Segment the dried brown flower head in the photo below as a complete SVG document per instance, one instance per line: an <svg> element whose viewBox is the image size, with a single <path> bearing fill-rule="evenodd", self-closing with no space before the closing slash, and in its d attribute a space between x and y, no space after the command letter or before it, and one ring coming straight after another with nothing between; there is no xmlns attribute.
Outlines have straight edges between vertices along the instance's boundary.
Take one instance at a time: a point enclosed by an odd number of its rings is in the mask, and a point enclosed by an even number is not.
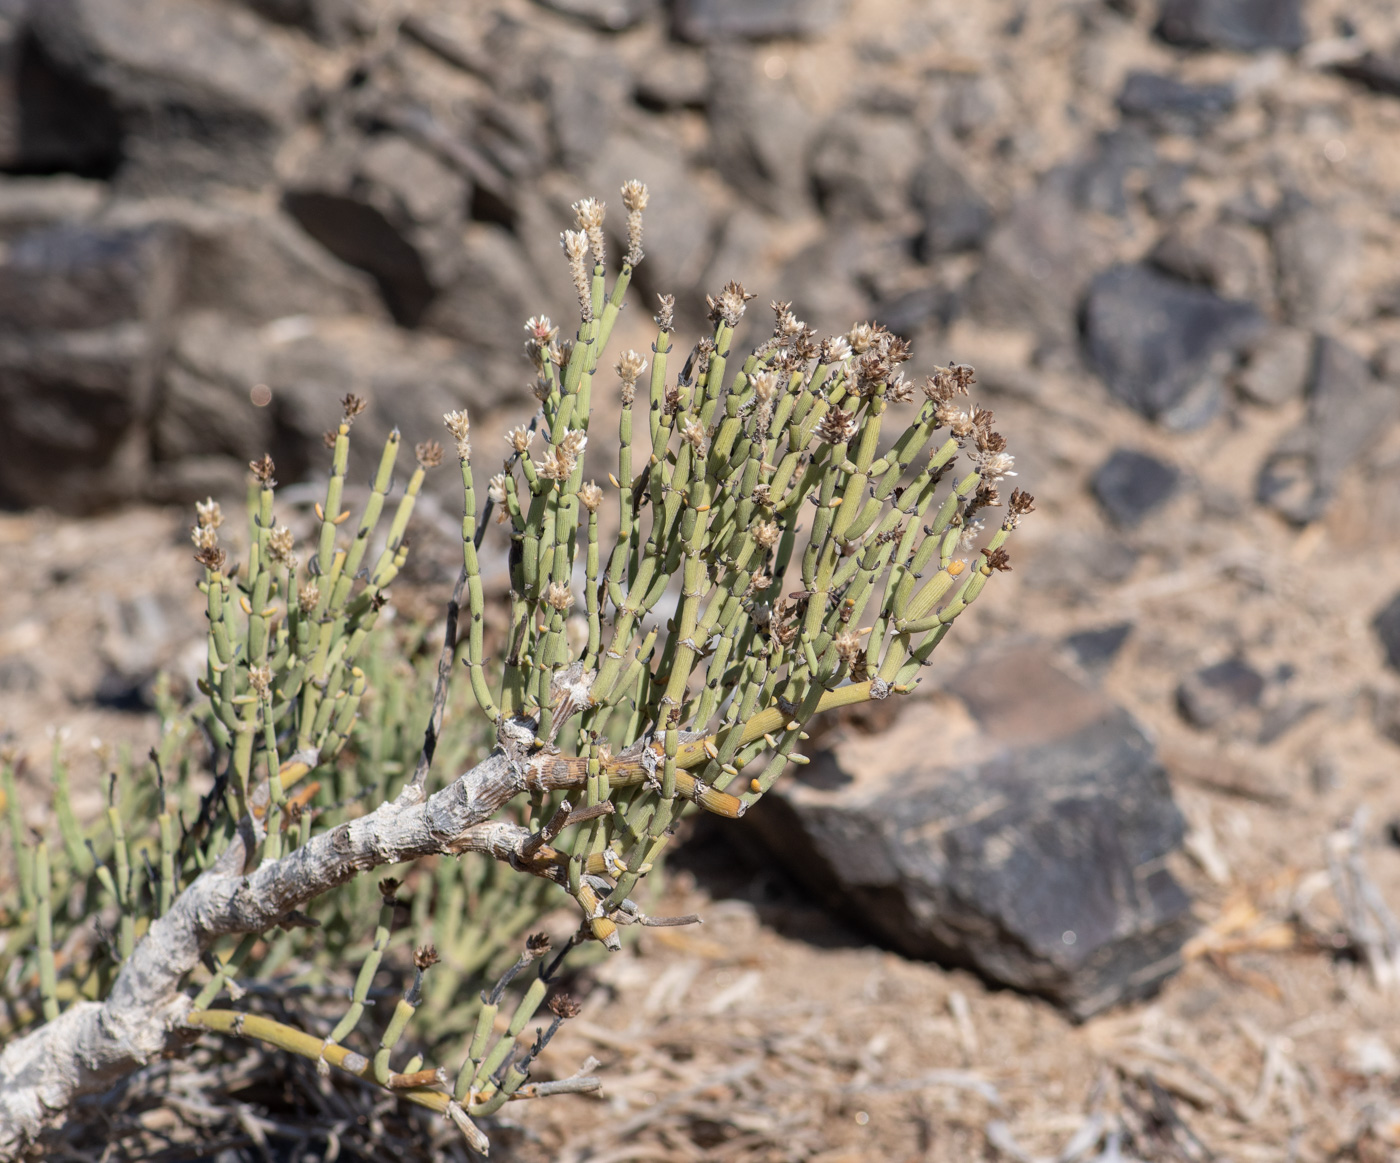
<svg viewBox="0 0 1400 1163"><path fill-rule="evenodd" d="M273 477L275 466L271 456L265 453L262 458L249 462L249 466L256 480L265 488L273 488L277 483Z"/></svg>
<svg viewBox="0 0 1400 1163"><path fill-rule="evenodd" d="M354 419L364 412L368 403L366 398L348 392L342 399L343 420L348 425L353 423Z"/></svg>
<svg viewBox="0 0 1400 1163"><path fill-rule="evenodd" d="M526 954L532 959L538 959L548 953L552 945L551 939L547 933L538 932L528 937L526 943Z"/></svg>
<svg viewBox="0 0 1400 1163"><path fill-rule="evenodd" d="M849 411L833 405L816 428L817 438L822 442L832 444L846 444L855 435L857 428L857 419L854 411Z"/></svg>
<svg viewBox="0 0 1400 1163"><path fill-rule="evenodd" d="M986 558L987 564L993 571L1008 572L1012 569L1009 564L1009 556L1004 547L989 551L985 546L981 551Z"/></svg>
<svg viewBox="0 0 1400 1163"><path fill-rule="evenodd" d="M562 1020L574 1018L581 1012L582 1006L578 1000L569 994L559 993L550 998L547 1004L550 1011L554 1016Z"/></svg>
<svg viewBox="0 0 1400 1163"><path fill-rule="evenodd" d="M415 456L419 465L425 469L435 468L441 464L443 457L443 449L440 443L434 440L429 440L416 444L415 449Z"/></svg>
<svg viewBox="0 0 1400 1163"><path fill-rule="evenodd" d="M401 882L394 878L388 877L381 879L378 883L378 889L382 899L386 904L393 903Z"/></svg>
<svg viewBox="0 0 1400 1163"><path fill-rule="evenodd" d="M414 954L414 967L421 972L426 970L439 962L440 956L434 945L429 944L416 948Z"/></svg>
<svg viewBox="0 0 1400 1163"><path fill-rule="evenodd" d="M216 546L209 547L201 547L195 555L195 560L212 573L222 573L227 560L226 552Z"/></svg>

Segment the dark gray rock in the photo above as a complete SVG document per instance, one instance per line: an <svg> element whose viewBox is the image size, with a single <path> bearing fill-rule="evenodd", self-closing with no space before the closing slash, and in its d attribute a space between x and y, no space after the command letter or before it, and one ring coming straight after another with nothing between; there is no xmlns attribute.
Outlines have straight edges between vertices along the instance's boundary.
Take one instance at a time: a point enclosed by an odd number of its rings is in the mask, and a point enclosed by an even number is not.
<svg viewBox="0 0 1400 1163"><path fill-rule="evenodd" d="M703 53L694 49L673 48L663 52L652 54L639 67L636 82L636 98L645 107L658 110L703 107L709 94L709 70Z"/></svg>
<svg viewBox="0 0 1400 1163"><path fill-rule="evenodd" d="M387 320L388 316L373 277L337 260L280 210L253 210L174 199L154 199L122 203L109 209L104 220L127 227L158 226L176 231L183 240L188 260L180 307L188 311L215 310L239 322L259 324L294 315L363 315Z"/></svg>
<svg viewBox="0 0 1400 1163"><path fill-rule="evenodd" d="M372 32L376 26L377 13L370 0L241 0L245 5L260 16L272 22L297 28L324 44L339 45L359 34Z"/></svg>
<svg viewBox="0 0 1400 1163"><path fill-rule="evenodd" d="M1345 313L1358 272L1361 255L1359 238L1354 230L1338 222L1333 214L1296 198L1288 198L1273 219L1270 232L1278 274L1279 292L1287 321L1303 327L1321 327L1334 322Z"/></svg>
<svg viewBox="0 0 1400 1163"><path fill-rule="evenodd" d="M1398 593L1377 614L1373 621L1373 627L1385 651L1387 663L1394 669L1400 671L1400 593Z"/></svg>
<svg viewBox="0 0 1400 1163"><path fill-rule="evenodd" d="M838 221L860 218L876 221L893 219L908 209L920 142L918 133L908 118L857 112L843 112L831 120L817 133L809 170L825 215Z"/></svg>
<svg viewBox="0 0 1400 1163"><path fill-rule="evenodd" d="M1307 37L1302 11L1302 0L1162 0L1156 32L1170 43L1196 48L1208 48L1252 52L1268 49L1297 50L1306 43Z"/></svg>
<svg viewBox="0 0 1400 1163"><path fill-rule="evenodd" d="M140 493L147 456L146 424L151 413L155 372L167 341L185 256L177 234L162 228L129 229L62 226L25 236L10 245L0 263L0 503L47 506L72 512L105 507Z"/></svg>
<svg viewBox="0 0 1400 1163"><path fill-rule="evenodd" d="M660 10L660 0L539 0L544 7L577 18L602 31L618 31L630 28Z"/></svg>
<svg viewBox="0 0 1400 1163"><path fill-rule="evenodd" d="M1138 129L1132 127L1100 134L1088 157L1072 166L1074 196L1077 205L1084 209L1118 218L1126 216L1128 205L1125 183L1132 172L1152 169L1156 162L1155 150L1150 139Z"/></svg>
<svg viewBox="0 0 1400 1163"><path fill-rule="evenodd" d="M925 327L934 324L945 326L951 321L957 307L956 294L948 289L937 285L932 285L914 289L876 304L873 313L873 321L881 324L894 333L909 338Z"/></svg>
<svg viewBox="0 0 1400 1163"><path fill-rule="evenodd" d="M994 218L991 206L976 190L966 176L963 166L944 149L931 150L915 174L913 181L913 201L924 217L924 229L918 244L919 256L927 262L939 255L978 248L992 226Z"/></svg>
<svg viewBox="0 0 1400 1163"><path fill-rule="evenodd" d="M1145 453L1128 449L1117 449L1093 476L1092 486L1095 496L1111 518L1122 527L1134 527L1175 495L1181 483L1181 473L1176 467Z"/></svg>
<svg viewBox="0 0 1400 1163"><path fill-rule="evenodd" d="M296 115L306 80L296 59L266 34L265 26L249 13L207 0L44 0L31 14L39 47L63 74L104 96L95 109L113 108L120 126L121 178L129 188L162 192L214 183L257 188L273 180L274 154Z"/></svg>
<svg viewBox="0 0 1400 1163"><path fill-rule="evenodd" d="M1167 231L1150 253L1149 260L1157 268L1191 282L1206 286L1226 298L1251 300L1257 303L1268 302L1272 294L1272 275L1268 261L1267 246L1258 232L1240 224L1215 222L1196 227L1180 224Z"/></svg>
<svg viewBox="0 0 1400 1163"><path fill-rule="evenodd" d="M1198 670L1180 683L1177 692L1178 708L1185 719L1198 728L1209 728L1221 724L1239 711L1257 706L1265 688L1265 677L1245 661L1235 658Z"/></svg>
<svg viewBox="0 0 1400 1163"><path fill-rule="evenodd" d="M551 312L557 305L549 303L519 242L508 230L494 224L474 223L464 237L465 256L459 277L437 297L423 318L422 327L457 339L482 352L509 357L519 374L527 377L527 366L522 360L525 320L532 315ZM564 262L561 251L554 261L562 268Z"/></svg>
<svg viewBox="0 0 1400 1163"><path fill-rule="evenodd" d="M1141 121L1158 132L1193 135L1203 132L1233 109L1235 101L1234 89L1228 84L1191 85L1173 76L1142 71L1133 71L1128 74L1117 100L1119 110L1127 116Z"/></svg>
<svg viewBox="0 0 1400 1163"><path fill-rule="evenodd" d="M460 232L466 217L469 189L468 181L430 152L398 135L381 134L366 138L350 135L336 138L306 160L284 195L284 207L311 236L343 261L366 271L376 279L396 320L407 326L417 325L434 296L458 274L462 259Z"/></svg>
<svg viewBox="0 0 1400 1163"><path fill-rule="evenodd" d="M29 29L28 3L0 5L0 167L21 172L67 171L88 176L108 176L121 161L122 129L120 117L105 93L57 62Z"/></svg>
<svg viewBox="0 0 1400 1163"><path fill-rule="evenodd" d="M1084 339L1089 359L1115 397L1149 418L1184 427L1172 414L1191 404L1192 389L1220 369L1211 367L1217 356L1233 357L1264 327L1264 319L1252 303L1224 299L1208 290L1173 279L1147 267L1123 265L1110 268L1093 280L1084 308Z"/></svg>
<svg viewBox="0 0 1400 1163"><path fill-rule="evenodd" d="M621 59L610 53L596 52L557 55L547 66L550 122L559 156L565 166L575 172L582 172L613 132L621 111L631 92L632 80Z"/></svg>
<svg viewBox="0 0 1400 1163"><path fill-rule="evenodd" d="M715 167L728 182L767 212L786 218L798 217L810 202L807 171L808 149L815 127L814 117L787 83L764 78L759 58L750 50L727 48L712 50L709 55L710 85L707 109Z"/></svg>
<svg viewBox="0 0 1400 1163"><path fill-rule="evenodd" d="M1191 172L1190 167L1174 162L1159 162L1152 172L1143 194L1144 202L1149 212L1158 219L1173 219L1193 205L1184 185Z"/></svg>
<svg viewBox="0 0 1400 1163"><path fill-rule="evenodd" d="M845 0L673 0L674 31L682 39L700 43L709 43L733 40L763 40L779 38L813 36L826 30L838 19L845 7Z"/></svg>
<svg viewBox="0 0 1400 1163"><path fill-rule="evenodd" d="M984 262L969 287L968 308L979 321L991 325L1033 329L1046 342L1068 345L1075 336L1075 305L1110 252L1109 241L1080 215L1073 197L1073 172L1062 168L1049 173L1033 191L1017 201L1005 219L989 234L984 247Z"/></svg>
<svg viewBox="0 0 1400 1163"><path fill-rule="evenodd" d="M1098 676L1109 667L1122 649L1133 629L1132 623L1119 623L1101 628L1077 632L1066 637L1063 644L1080 667L1092 675Z"/></svg>
<svg viewBox="0 0 1400 1163"><path fill-rule="evenodd" d="M1341 62L1334 66L1335 71L1348 79L1356 82L1377 93L1400 97L1400 54L1393 53L1386 55L1368 52L1353 60Z"/></svg>
<svg viewBox="0 0 1400 1163"><path fill-rule="evenodd" d="M1257 342L1236 382L1241 392L1253 402L1274 407L1301 396L1305 390L1311 368L1314 338L1310 333L1299 329L1281 327L1272 329Z"/></svg>
<svg viewBox="0 0 1400 1163"><path fill-rule="evenodd" d="M197 312L182 321L161 371L156 415L151 429L156 461L169 463L189 458L227 457L241 478L243 463L265 452L275 451L273 408L255 406L250 397L251 388L266 381L266 341L259 333L211 312Z"/></svg>
<svg viewBox="0 0 1400 1163"><path fill-rule="evenodd" d="M1375 381L1365 360L1341 342L1324 336L1315 344L1308 393L1308 414L1304 422L1283 437L1263 465L1257 484L1257 499L1295 524L1307 524L1325 515L1345 470L1385 436L1400 410L1400 397L1390 386Z"/></svg>
<svg viewBox="0 0 1400 1163"><path fill-rule="evenodd" d="M1193 928L1188 899L1165 865L1181 840L1184 826L1149 740L1129 716L1053 667L1037 652L1025 652L979 666L965 698L981 726L978 740L940 746L943 724L928 707L911 707L885 738L909 737L912 745L881 774L841 746L805 767L806 779L779 786L748 816L759 835L794 874L848 919L904 954L970 968L994 982L1048 998L1081 1020L1119 1002L1149 994L1180 965L1180 947Z"/></svg>

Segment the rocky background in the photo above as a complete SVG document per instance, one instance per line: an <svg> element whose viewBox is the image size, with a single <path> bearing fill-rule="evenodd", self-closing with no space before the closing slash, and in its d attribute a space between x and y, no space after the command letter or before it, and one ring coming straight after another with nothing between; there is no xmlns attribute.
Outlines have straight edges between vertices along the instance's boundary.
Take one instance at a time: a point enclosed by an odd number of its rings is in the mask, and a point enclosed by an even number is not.
<svg viewBox="0 0 1400 1163"><path fill-rule="evenodd" d="M45 723L68 723L74 737L141 738L150 675L202 648L181 512L159 506L242 491L246 460L268 449L285 483L313 475L343 391L371 397L370 425L424 439L447 408L468 405L484 444L530 409L520 323L539 310L567 320L572 297L557 241L572 201L639 176L652 189L641 291L677 293L686 330L700 324L703 295L732 277L828 331L873 318L914 340L914 364L971 362L1039 509L1019 535L1013 564L948 642L921 693L897 720L852 717L827 729L820 758L735 837L694 836L671 887L702 884L725 938L653 937L646 970L621 959L602 975L591 1027L629 1026L629 1038L568 1044L614 1055L613 1114L539 1115L534 1125L558 1158L690 1158L1089 1158L1115 1124L1140 1158L1197 1158L1194 1135L1231 1158L1374 1159L1400 1147L1400 1036L1392 996L1400 933L1383 902L1400 900L1400 296L1400 10L1331 0L671 0L0 0L0 505L0 721L19 750L42 754ZM426 506L421 583L449 578L453 488L444 473L441 509ZM966 977L864 948L869 940L1050 999L1083 1026ZM697 1021L692 982L711 970L734 986ZM648 1117L649 1107L695 1071L689 1097ZM627 342L647 342L645 311L633 301ZM725 1072L752 1050L764 1064L741 1078ZM1100 1136L1075 1156L1073 1131L1094 1125ZM715 1015L733 1015L734 1042L715 1034Z"/></svg>

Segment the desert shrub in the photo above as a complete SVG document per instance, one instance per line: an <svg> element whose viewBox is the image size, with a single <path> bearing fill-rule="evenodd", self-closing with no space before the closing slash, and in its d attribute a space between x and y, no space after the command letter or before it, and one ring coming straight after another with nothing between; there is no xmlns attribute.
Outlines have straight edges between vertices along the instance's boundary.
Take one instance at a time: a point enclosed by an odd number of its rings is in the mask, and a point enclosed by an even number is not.
<svg viewBox="0 0 1400 1163"><path fill-rule="evenodd" d="M988 411L965 404L973 369L942 366L917 385L904 374L908 343L873 324L823 340L778 302L771 332L740 358L731 349L750 296L733 282L709 300L711 330L679 359L671 298L662 296L650 358L631 350L603 358L641 253L645 187L628 183L625 260L608 287L603 205L586 199L562 241L578 297L579 327L571 340L541 316L525 325L539 412L509 434L501 471L479 474L466 413L445 416L463 481L462 562L441 651L418 683L385 680L412 646L373 647L390 585L404 564L413 503L444 451L427 440L397 502L389 500L401 436L391 433L361 513L342 508L351 428L365 402L347 395L311 543L300 547L278 519L274 463L254 461L245 560L235 565L221 542L222 511L203 504L193 531L210 625L201 714L218 780L202 799L169 774L193 728L176 728L111 809L97 839L81 834L56 777L57 845L14 832L20 863L6 983L37 998L45 1022L0 1054L0 1140L12 1148L73 1102L211 1029L263 1040L447 1114L482 1151L487 1141L477 1123L513 1099L597 1087L593 1078L530 1085L530 1064L577 1004L551 987L563 954L578 944L618 948L621 927L690 920L647 917L635 897L686 810L737 817L774 785L816 713L905 693L957 617L1008 562L1005 544L1032 499L998 491L1014 462ZM320 1035L215 1001L294 958L322 974L359 965L348 1009ZM412 879L412 934L435 937L415 950L409 986L369 1038L361 1030L370 985L391 941L401 880L365 875L390 864ZM477 971L548 901L573 901L581 926L562 952L536 936L488 992L455 1011L456 983ZM464 1031L466 1061L454 1079L397 1049L424 997L434 1000L438 1032ZM496 524L509 545L509 629L489 656L479 549ZM595 391L617 393L617 458L604 466L587 456ZM554 1015L532 1038L522 1036L543 1005ZM511 1001L506 986L529 972L530 984ZM79 956L83 931L103 934Z"/></svg>

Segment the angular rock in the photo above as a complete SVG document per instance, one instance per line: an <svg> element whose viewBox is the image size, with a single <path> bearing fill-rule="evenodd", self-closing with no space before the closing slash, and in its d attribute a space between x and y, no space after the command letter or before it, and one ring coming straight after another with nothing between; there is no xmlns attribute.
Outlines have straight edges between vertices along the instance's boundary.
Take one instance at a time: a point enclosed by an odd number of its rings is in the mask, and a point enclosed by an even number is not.
<svg viewBox="0 0 1400 1163"><path fill-rule="evenodd" d="M141 492L147 453L145 425L152 411L154 374L167 340L185 257L178 237L168 229L61 226L24 236L10 245L0 263L0 503L47 506L71 512L109 506Z"/></svg>
<svg viewBox="0 0 1400 1163"><path fill-rule="evenodd" d="M66 222L77 223L92 218L107 199L108 189L106 183L65 175L38 177L7 177L0 180L0 238L10 240L40 228Z"/></svg>
<svg viewBox="0 0 1400 1163"><path fill-rule="evenodd" d="M122 203L109 209L106 220L124 226L159 226L179 233L189 258L180 307L190 311L214 310L242 323L261 324L292 315L363 315L375 318L389 318L375 283L369 275L336 259L307 235L289 215L277 210L252 211L173 198Z"/></svg>
<svg viewBox="0 0 1400 1163"><path fill-rule="evenodd" d="M700 43L709 43L733 40L764 40L777 38L814 36L823 32L837 20L846 7L845 0L675 0L673 8L674 32L682 39Z"/></svg>
<svg viewBox="0 0 1400 1163"><path fill-rule="evenodd" d="M1375 616L1372 625L1385 651L1388 666L1400 672L1400 593L1397 593Z"/></svg>
<svg viewBox="0 0 1400 1163"><path fill-rule="evenodd" d="M227 457L237 477L242 477L242 463L274 448L274 408L254 406L250 397L251 388L266 381L266 340L259 332L208 311L195 313L182 320L161 371L158 404L152 431L155 458L162 463L192 458Z"/></svg>
<svg viewBox="0 0 1400 1163"><path fill-rule="evenodd" d="M1301 396L1307 384L1312 362L1313 336L1304 330L1282 327L1272 329L1256 344L1247 364L1235 382L1245 396L1256 403L1274 407Z"/></svg>
<svg viewBox="0 0 1400 1163"><path fill-rule="evenodd" d="M931 150L913 177L913 201L924 217L924 230L918 244L919 255L926 262L940 255L977 248L984 240L993 223L993 209L971 184L960 165L943 150Z"/></svg>
<svg viewBox="0 0 1400 1163"><path fill-rule="evenodd" d="M1132 632L1132 623L1119 623L1101 628L1077 632L1066 637L1063 643L1078 664L1092 675L1098 676L1111 665Z"/></svg>
<svg viewBox="0 0 1400 1163"><path fill-rule="evenodd" d="M1299 326L1320 327L1335 321L1345 312L1359 270L1360 246L1356 232L1340 223L1329 212L1290 197L1272 221L1270 231L1278 274L1278 286L1287 321Z"/></svg>
<svg viewBox="0 0 1400 1163"><path fill-rule="evenodd" d="M1172 423L1174 411L1190 403L1191 391L1210 374L1216 356L1232 358L1264 327L1264 320L1254 304L1224 299L1212 292L1168 277L1146 267L1122 265L1110 268L1093 280L1084 308L1084 337L1089 359L1115 397L1147 417Z"/></svg>
<svg viewBox="0 0 1400 1163"><path fill-rule="evenodd" d="M322 43L333 45L341 44L359 32L371 32L375 28L376 14L372 5L364 0L243 0L246 6L268 20L300 29Z"/></svg>
<svg viewBox="0 0 1400 1163"><path fill-rule="evenodd" d="M1068 345L1075 335L1074 306L1110 250L1106 239L1092 228L1077 210L1073 196L1074 174L1064 167L1047 174L1036 189L1017 202L1007 217L990 233L984 248L984 261L969 290L968 308L978 321L989 325L1033 329L1044 340Z"/></svg>
<svg viewBox="0 0 1400 1163"><path fill-rule="evenodd" d="M565 166L575 172L582 172L610 136L632 89L631 76L618 56L601 52L575 53L558 55L548 72L548 101L551 125L559 155Z"/></svg>
<svg viewBox="0 0 1400 1163"><path fill-rule="evenodd" d="M1094 147L1086 158L1072 166L1074 196L1076 204L1082 208L1121 219L1127 214L1128 205L1125 183L1133 171L1149 170L1156 164L1156 154L1151 140L1134 126L1098 135Z"/></svg>
<svg viewBox="0 0 1400 1163"><path fill-rule="evenodd" d="M1258 232L1239 224L1215 222L1196 227L1180 224L1167 231L1150 253L1149 260L1157 268L1191 282L1206 286L1226 298L1250 300L1257 303L1266 303L1271 299L1273 278L1267 246Z"/></svg>
<svg viewBox="0 0 1400 1163"><path fill-rule="evenodd" d="M1339 340L1321 336L1314 348L1309 388L1308 418L1282 438L1262 467L1257 484L1257 499L1297 525L1307 524L1323 516L1331 502L1344 471L1384 437L1400 411L1400 397L1390 386L1375 381L1365 360Z"/></svg>
<svg viewBox="0 0 1400 1163"><path fill-rule="evenodd" d="M1258 705L1265 686L1265 677L1242 659L1234 658L1199 670L1182 681L1177 690L1178 708L1185 719L1197 728L1208 728L1217 726L1239 711Z"/></svg>
<svg viewBox="0 0 1400 1163"><path fill-rule="evenodd" d="M1131 717L1052 666L1037 650L979 665L964 694L977 725L950 708L912 707L883 736L840 745L803 770L808 778L780 785L748 815L757 833L792 872L846 918L906 955L967 967L994 982L1048 998L1082 1020L1114 1004L1150 993L1180 965L1180 947L1193 928L1188 899L1164 864L1182 840L1183 822L1150 742Z"/></svg>
<svg viewBox="0 0 1400 1163"><path fill-rule="evenodd" d="M809 170L822 208L829 219L844 220L860 218L876 221L893 219L908 208L920 141L918 134L908 118L854 112L838 114L817 133Z"/></svg>
<svg viewBox="0 0 1400 1163"><path fill-rule="evenodd" d="M1185 188L1185 181L1191 172L1190 167L1175 162L1158 162L1143 193L1144 201L1150 213L1158 219L1171 219L1190 208L1193 204Z"/></svg>
<svg viewBox="0 0 1400 1163"><path fill-rule="evenodd" d="M1209 48L1248 52L1272 49L1294 51L1306 44L1307 36L1302 13L1302 0L1163 0L1156 29L1158 35L1168 42L1194 48Z"/></svg>
<svg viewBox="0 0 1400 1163"><path fill-rule="evenodd" d="M508 230L494 224L474 223L464 236L465 255L459 277L436 298L421 321L424 328L462 341L480 351L510 357L522 381L528 380L528 365L522 360L525 320L533 315L559 309L572 309L572 305L550 304L519 242Z"/></svg>
<svg viewBox="0 0 1400 1163"><path fill-rule="evenodd" d="M620 31L636 25L659 10L659 0L540 0L544 7L577 18L602 31Z"/></svg>
<svg viewBox="0 0 1400 1163"><path fill-rule="evenodd" d="M32 11L33 28L41 49L64 74L102 95L119 118L123 182L130 188L163 192L215 183L258 188L272 181L274 156L299 106L305 78L295 58L251 14L207 0L45 0Z"/></svg>
<svg viewBox="0 0 1400 1163"><path fill-rule="evenodd" d="M333 140L303 163L300 176L291 181L283 200L287 210L314 239L343 261L374 275L396 320L408 327L418 324L433 297L459 273L462 256L459 234L467 212L469 183L430 152L397 135L383 134L365 138L349 135Z"/></svg>
<svg viewBox="0 0 1400 1163"><path fill-rule="evenodd" d="M636 81L636 97L644 107L654 109L698 108L703 106L709 93L709 73L703 54L695 49L676 49L654 55L641 65Z"/></svg>
<svg viewBox="0 0 1400 1163"><path fill-rule="evenodd" d="M1172 76L1141 71L1133 71L1128 74L1117 100L1118 109L1126 116L1140 120L1156 131L1190 136L1204 131L1232 110L1236 101L1233 87L1227 84L1191 85Z"/></svg>
<svg viewBox="0 0 1400 1163"><path fill-rule="evenodd" d="M57 62L30 31L27 2L0 5L0 167L21 172L66 171L92 177L108 177L121 161L122 127L118 113L104 93Z"/></svg>
<svg viewBox="0 0 1400 1163"><path fill-rule="evenodd" d="M707 107L715 167L729 183L768 212L787 218L797 217L809 203L807 168L808 147L815 128L813 116L787 83L765 79L758 56L746 49L728 48L712 50L709 55L710 85Z"/></svg>
<svg viewBox="0 0 1400 1163"><path fill-rule="evenodd" d="M1386 55L1368 52L1353 60L1341 62L1334 66L1335 71L1348 79L1356 82L1377 93L1400 97L1400 54L1393 53Z"/></svg>
<svg viewBox="0 0 1400 1163"><path fill-rule="evenodd" d="M1120 526L1135 527L1145 518L1172 498L1180 487L1181 473L1177 468L1150 455L1130 449L1117 449L1093 476L1092 487L1096 497L1110 517Z"/></svg>

